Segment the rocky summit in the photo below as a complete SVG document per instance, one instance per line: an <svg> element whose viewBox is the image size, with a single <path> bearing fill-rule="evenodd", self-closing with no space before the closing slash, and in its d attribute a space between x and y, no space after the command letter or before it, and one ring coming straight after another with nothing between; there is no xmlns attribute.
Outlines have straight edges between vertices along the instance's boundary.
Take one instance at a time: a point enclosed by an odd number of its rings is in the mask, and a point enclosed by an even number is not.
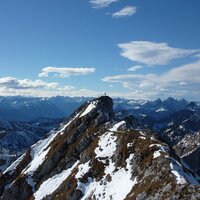
<svg viewBox="0 0 200 200"><path fill-rule="evenodd" d="M0 199L5 200L65 200L102 200L136 200L189 199L200 199L200 178L173 149L164 142L160 140L156 133L147 129L138 121L134 118L130 116L118 119L114 114L113 109L113 102L111 98L107 96L102 96L84 104L79 109L74 112L69 120L61 126L59 130L53 131L44 139L39 141L35 144L4 171L0 176Z"/></svg>

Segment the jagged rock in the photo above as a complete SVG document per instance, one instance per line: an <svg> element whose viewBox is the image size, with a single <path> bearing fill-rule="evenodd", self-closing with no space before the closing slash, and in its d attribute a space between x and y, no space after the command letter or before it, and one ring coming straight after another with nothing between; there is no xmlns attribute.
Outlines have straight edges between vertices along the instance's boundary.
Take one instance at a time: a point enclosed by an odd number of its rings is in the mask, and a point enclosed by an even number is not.
<svg viewBox="0 0 200 200"><path fill-rule="evenodd" d="M53 199L57 200L68 199L72 200L87 199L111 199L115 200L152 199L197 199L200 191L199 183L200 181L199 177L182 163L179 157L163 142L155 138L154 133L144 128L135 118L127 117L119 120L115 117L112 109L113 103L111 97L103 96L85 104L73 114L69 122L64 125L61 130L55 131L45 139L36 143L25 156L19 159L6 170L0 177L0 183L1 199L19 199L28 200Z"/></svg>

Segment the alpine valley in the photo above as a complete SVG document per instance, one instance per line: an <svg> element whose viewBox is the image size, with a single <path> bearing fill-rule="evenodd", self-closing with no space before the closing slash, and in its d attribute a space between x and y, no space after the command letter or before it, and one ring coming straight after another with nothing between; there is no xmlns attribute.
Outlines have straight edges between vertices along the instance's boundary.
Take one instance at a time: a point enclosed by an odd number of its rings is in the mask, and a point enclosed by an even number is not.
<svg viewBox="0 0 200 200"><path fill-rule="evenodd" d="M184 99L178 100L171 98L164 100L158 99L153 101L126 99L117 98L113 99L107 96L102 96L94 99L90 98L78 97L71 98L58 96L49 98L15 97L0 97L0 170L0 199L5 200L93 200L160 200L171 199L196 200L200 199L200 102L190 102Z"/></svg>

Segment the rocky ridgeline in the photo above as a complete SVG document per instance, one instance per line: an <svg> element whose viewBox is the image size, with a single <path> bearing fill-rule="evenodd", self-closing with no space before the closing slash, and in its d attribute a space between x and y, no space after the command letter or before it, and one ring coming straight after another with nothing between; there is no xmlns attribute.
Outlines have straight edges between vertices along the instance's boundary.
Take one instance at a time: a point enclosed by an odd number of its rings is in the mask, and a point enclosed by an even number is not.
<svg viewBox="0 0 200 200"><path fill-rule="evenodd" d="M196 133L186 135L174 148L177 153L186 164L196 173L200 176L200 139L200 131L194 132Z"/></svg>
<svg viewBox="0 0 200 200"><path fill-rule="evenodd" d="M113 105L112 99L106 96L103 96L85 104L76 111L68 122L64 124L60 130L51 132L47 138L38 142L34 145L8 168L4 172L0 177L0 193L1 199L6 200L11 199L30 200L53 199L57 200L100 199L126 200L141 199L200 199L199 177L187 167L181 159L170 149L168 145L158 140L151 131L145 129L135 118L127 117L119 120L115 117L112 109Z"/></svg>

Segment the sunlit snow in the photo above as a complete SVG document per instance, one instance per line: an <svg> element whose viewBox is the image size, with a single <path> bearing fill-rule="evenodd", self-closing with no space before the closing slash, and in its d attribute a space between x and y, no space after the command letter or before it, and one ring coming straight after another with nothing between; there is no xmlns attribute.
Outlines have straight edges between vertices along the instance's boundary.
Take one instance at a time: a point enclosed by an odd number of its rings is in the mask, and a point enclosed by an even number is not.
<svg viewBox="0 0 200 200"><path fill-rule="evenodd" d="M28 166L23 172L25 174L27 174L36 171L38 167L42 164L45 159L45 157L49 151L50 148L49 145L54 139L57 135L57 133L56 132L52 132L50 136L47 138L43 140L41 140L34 145L32 146L31 150L31 154L32 160L30 164Z"/></svg>
<svg viewBox="0 0 200 200"><path fill-rule="evenodd" d="M85 110L80 116L81 117L85 116L86 115L90 112L95 108L96 108L97 101L96 103L96 101L92 101Z"/></svg>
<svg viewBox="0 0 200 200"><path fill-rule="evenodd" d="M25 154L22 155L8 167L4 172L4 174L8 172L9 172L13 173L11 172L16 169L17 165L22 161L25 156Z"/></svg>
<svg viewBox="0 0 200 200"><path fill-rule="evenodd" d="M111 128L108 130L115 132L113 131L117 131L120 126L126 123L125 121L120 121L122 122L119 122L116 124Z"/></svg>
<svg viewBox="0 0 200 200"><path fill-rule="evenodd" d="M54 176L48 179L41 184L39 188L34 194L35 200L41 200L46 196L53 193L62 183L63 181L67 179L67 177L71 174L72 170L76 167L79 161L77 161L72 167L68 169L63 171L62 173L58 174L57 174Z"/></svg>
<svg viewBox="0 0 200 200"><path fill-rule="evenodd" d="M154 112L166 112L167 110L168 109L160 108Z"/></svg>

